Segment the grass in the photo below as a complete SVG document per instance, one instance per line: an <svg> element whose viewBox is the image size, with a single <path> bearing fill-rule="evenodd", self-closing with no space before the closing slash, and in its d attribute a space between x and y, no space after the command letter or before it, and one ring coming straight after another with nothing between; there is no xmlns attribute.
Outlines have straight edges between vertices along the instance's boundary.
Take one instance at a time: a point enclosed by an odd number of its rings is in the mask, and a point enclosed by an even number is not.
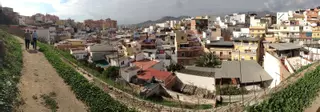
<svg viewBox="0 0 320 112"><path fill-rule="evenodd" d="M4 62L0 67L0 108L1 112L9 112L13 111L13 107L14 105L19 106L17 105L23 104L17 97L18 90L17 85L20 79L20 74L22 66L22 51L21 47L20 42L11 35L7 33L4 31L0 30L0 41L3 41L5 46L5 53L3 62ZM2 54L0 54L0 55L4 55Z"/></svg>
<svg viewBox="0 0 320 112"><path fill-rule="evenodd" d="M185 109L209 109L213 108L212 104L193 104L189 103L181 102L181 105L180 102L167 100L162 98L163 97L157 96L153 96L148 98L144 98L139 96L139 98L145 100L156 103L158 104L167 106L172 107L178 107L182 108L181 107Z"/></svg>
<svg viewBox="0 0 320 112"><path fill-rule="evenodd" d="M56 112L58 108L58 104L53 97L56 97L52 95L54 94L50 94L48 95L44 94L40 96L42 97L40 98L43 98L46 108L47 107L53 111L51 112Z"/></svg>

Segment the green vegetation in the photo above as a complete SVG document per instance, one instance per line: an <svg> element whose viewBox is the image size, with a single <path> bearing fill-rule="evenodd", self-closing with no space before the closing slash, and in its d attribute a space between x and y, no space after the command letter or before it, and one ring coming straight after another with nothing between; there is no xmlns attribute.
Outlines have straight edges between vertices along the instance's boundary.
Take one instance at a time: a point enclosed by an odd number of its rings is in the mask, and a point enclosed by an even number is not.
<svg viewBox="0 0 320 112"><path fill-rule="evenodd" d="M198 58L199 59L195 62L196 66L203 67L216 67L222 64L221 63L221 62L219 57L217 56L212 52L208 53L206 53Z"/></svg>
<svg viewBox="0 0 320 112"><path fill-rule="evenodd" d="M56 112L58 108L59 108L57 103L53 97L55 97L55 93L53 94L50 93L49 95L44 94L40 96L42 97L40 98L43 98L45 105L46 106L52 110L52 112Z"/></svg>
<svg viewBox="0 0 320 112"><path fill-rule="evenodd" d="M222 95L236 95L247 94L250 92L248 91L247 90L247 89L243 87L239 87L241 88L234 86L225 86L221 87L217 86L216 89L217 87L217 94Z"/></svg>
<svg viewBox="0 0 320 112"><path fill-rule="evenodd" d="M52 46L45 44L39 43L41 50L45 55L48 60L67 84L71 86L71 88L74 92L75 93L77 98L86 103L89 107L89 111L92 112L124 112L133 111L124 105L118 102L111 98L108 94L104 93L104 91L99 88L91 83L88 82L84 77L71 67L65 63L60 59L59 52L56 51Z"/></svg>
<svg viewBox="0 0 320 112"><path fill-rule="evenodd" d="M197 105L199 104L193 104L181 102L181 104L180 103L176 101L172 101L161 98L163 97L157 96L151 96L153 97L146 98L142 98L142 99L152 102L162 105L168 106L171 107L180 107L181 109L181 106L185 109L209 109L213 108L213 105L211 104L203 104Z"/></svg>
<svg viewBox="0 0 320 112"><path fill-rule="evenodd" d="M2 67L0 65L0 110L3 112L11 112L13 109L13 103L17 96L18 91L17 84L19 81L20 77L20 73L22 66L22 51L20 43L12 36L5 32L1 30L0 31L0 40L4 42L5 46L5 50L4 63Z"/></svg>
<svg viewBox="0 0 320 112"><path fill-rule="evenodd" d="M168 71L173 72L186 68L182 65L180 64L171 64L167 67L166 67Z"/></svg>
<svg viewBox="0 0 320 112"><path fill-rule="evenodd" d="M103 76L107 78L116 79L118 76L119 78L119 67L111 66L109 67L105 70L104 70L102 74L103 74Z"/></svg>
<svg viewBox="0 0 320 112"><path fill-rule="evenodd" d="M304 110L304 108L308 107L317 96L320 89L320 66L319 66L314 70L310 72L305 73L303 77L299 79L294 83L276 93L272 94L270 98L266 100L259 104L248 107L247 110L251 112L300 112Z"/></svg>

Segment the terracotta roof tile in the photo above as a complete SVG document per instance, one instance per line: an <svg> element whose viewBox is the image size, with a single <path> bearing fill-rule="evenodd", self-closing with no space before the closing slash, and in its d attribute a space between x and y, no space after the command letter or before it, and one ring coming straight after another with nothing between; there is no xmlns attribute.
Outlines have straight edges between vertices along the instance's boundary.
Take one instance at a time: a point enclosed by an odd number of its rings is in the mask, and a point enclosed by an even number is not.
<svg viewBox="0 0 320 112"><path fill-rule="evenodd" d="M159 80L166 81L167 79L169 80L170 78L169 77L173 74L170 72L157 70L152 68L148 68L150 69L146 69L143 73L137 75L137 77L144 80L148 80L152 78L153 77L154 77Z"/></svg>
<svg viewBox="0 0 320 112"><path fill-rule="evenodd" d="M142 61L138 61L134 62L135 65L143 69L144 70L146 70L150 68L159 62L155 61L149 60L140 60Z"/></svg>

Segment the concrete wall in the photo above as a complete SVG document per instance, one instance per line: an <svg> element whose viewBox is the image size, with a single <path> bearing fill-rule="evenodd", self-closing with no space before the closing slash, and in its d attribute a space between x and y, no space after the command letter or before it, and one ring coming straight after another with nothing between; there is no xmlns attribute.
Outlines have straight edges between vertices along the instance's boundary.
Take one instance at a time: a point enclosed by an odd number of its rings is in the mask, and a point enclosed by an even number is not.
<svg viewBox="0 0 320 112"><path fill-rule="evenodd" d="M287 59L285 59L285 65L288 69L291 74L293 74L295 72L293 67L291 65Z"/></svg>
<svg viewBox="0 0 320 112"><path fill-rule="evenodd" d="M267 52L265 52L264 60L263 67L264 65L264 70L273 78L273 82L272 80L270 87L269 85L269 88L272 88L279 84L281 82L280 73L281 75L280 70L280 61L276 58Z"/></svg>
<svg viewBox="0 0 320 112"><path fill-rule="evenodd" d="M206 89L212 92L215 92L216 91L215 84L215 78L211 77L213 78L208 77L196 76L197 75L186 74L177 72L175 73L179 80L184 84L196 86L201 88Z"/></svg>

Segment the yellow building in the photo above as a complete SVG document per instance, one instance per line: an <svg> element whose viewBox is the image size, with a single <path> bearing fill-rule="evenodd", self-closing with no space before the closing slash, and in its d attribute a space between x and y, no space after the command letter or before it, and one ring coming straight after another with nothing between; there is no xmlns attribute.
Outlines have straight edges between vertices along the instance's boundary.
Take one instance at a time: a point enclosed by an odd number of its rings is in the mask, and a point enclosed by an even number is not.
<svg viewBox="0 0 320 112"><path fill-rule="evenodd" d="M234 46L234 51L232 53L232 60L256 60L256 51L258 44L258 39L252 38L248 38L246 39L235 39L234 45L235 47Z"/></svg>
<svg viewBox="0 0 320 112"><path fill-rule="evenodd" d="M83 40L75 39L67 39L68 43L69 43L73 46L82 45L84 45L84 41Z"/></svg>
<svg viewBox="0 0 320 112"><path fill-rule="evenodd" d="M264 33L265 35L266 33L266 28L265 27L257 26L252 26L248 29L250 29L249 34L251 37L262 37Z"/></svg>
<svg viewBox="0 0 320 112"><path fill-rule="evenodd" d="M320 26L316 26L312 28L312 38L320 38Z"/></svg>

